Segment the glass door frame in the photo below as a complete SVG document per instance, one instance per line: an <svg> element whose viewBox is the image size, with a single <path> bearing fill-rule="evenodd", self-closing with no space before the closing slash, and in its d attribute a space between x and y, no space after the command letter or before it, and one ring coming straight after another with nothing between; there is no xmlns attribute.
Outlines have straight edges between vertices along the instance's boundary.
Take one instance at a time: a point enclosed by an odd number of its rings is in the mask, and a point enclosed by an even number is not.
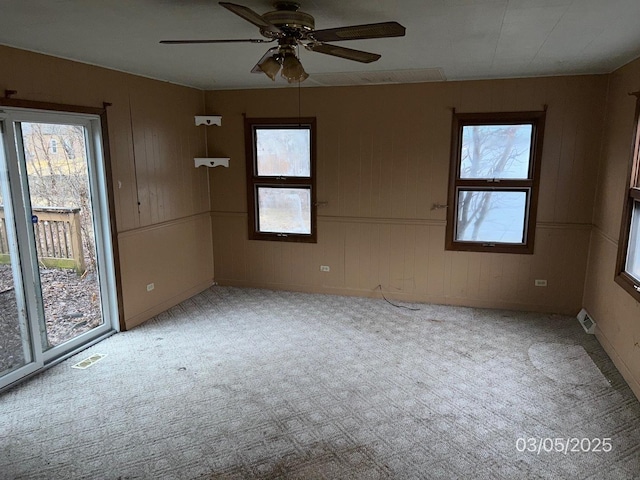
<svg viewBox="0 0 640 480"><path fill-rule="evenodd" d="M0 388L13 383L41 369L44 365L43 352L37 345L41 345L41 340L37 306L24 287L34 282L33 271L29 268L23 268L23 258L30 255L30 248L21 248L22 245L30 245L26 222L15 221L19 218L26 217L26 210L23 200L23 182L10 182L11 178L20 178L19 166L15 148L7 148L8 128L4 118L0 116L0 155L3 156L5 166L0 173L0 180L8 187L3 196L9 248L14 286L14 291L18 312L23 350L27 344L30 351L24 353L24 365L15 369L0 377ZM19 276L15 270L20 270Z"/></svg>
<svg viewBox="0 0 640 480"><path fill-rule="evenodd" d="M63 111L56 107L55 111L0 105L0 121L2 125L3 149L10 179L20 179L11 185L11 198L20 257L25 299L32 352L32 362L0 378L0 389L44 367L52 365L120 330L119 304L121 296L117 287L117 254L113 240L114 230L111 216L110 175L105 152L108 152L108 141L103 134L105 115L98 113L100 109L87 109L97 113ZM103 324L60 345L44 350L46 335L37 253L31 220L31 212L25 154L20 130L17 126L19 122L76 125L84 127L94 231L96 240L96 252Z"/></svg>

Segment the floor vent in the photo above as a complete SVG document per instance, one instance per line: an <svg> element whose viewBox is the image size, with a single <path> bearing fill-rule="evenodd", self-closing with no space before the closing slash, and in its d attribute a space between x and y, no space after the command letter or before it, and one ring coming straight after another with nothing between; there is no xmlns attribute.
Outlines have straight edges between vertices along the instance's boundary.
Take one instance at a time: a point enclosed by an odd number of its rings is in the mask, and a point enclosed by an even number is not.
<svg viewBox="0 0 640 480"><path fill-rule="evenodd" d="M594 334L596 323L587 312L585 309L582 309L577 316L578 321L579 321L586 333L590 334Z"/></svg>
<svg viewBox="0 0 640 480"><path fill-rule="evenodd" d="M87 358L72 366L72 368L80 369L84 369L88 368L99 361L103 358L107 356L106 354L101 354L97 353Z"/></svg>

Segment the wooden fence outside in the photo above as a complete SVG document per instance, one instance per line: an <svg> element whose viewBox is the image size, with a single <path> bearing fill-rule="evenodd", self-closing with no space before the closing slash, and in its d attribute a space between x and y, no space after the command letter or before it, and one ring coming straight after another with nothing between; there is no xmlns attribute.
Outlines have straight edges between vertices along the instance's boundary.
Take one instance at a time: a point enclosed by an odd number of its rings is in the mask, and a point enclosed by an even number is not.
<svg viewBox="0 0 640 480"><path fill-rule="evenodd" d="M34 229L36 246L39 262L48 267L67 268L75 270L79 273L83 273L86 269L83 250L80 212L80 208L47 207L49 208L36 208L32 209L34 217ZM0 263L10 263L7 233L4 212L4 208L0 207Z"/></svg>

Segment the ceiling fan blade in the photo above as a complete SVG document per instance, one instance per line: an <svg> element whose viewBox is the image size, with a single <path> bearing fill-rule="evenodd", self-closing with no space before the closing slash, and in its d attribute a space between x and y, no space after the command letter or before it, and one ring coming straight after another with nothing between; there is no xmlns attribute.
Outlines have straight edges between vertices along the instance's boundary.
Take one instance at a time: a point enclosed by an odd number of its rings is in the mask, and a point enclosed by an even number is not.
<svg viewBox="0 0 640 480"><path fill-rule="evenodd" d="M252 43L269 43L275 40L257 39L216 39L212 40L163 40L158 43L165 44L201 44L224 43L241 43L245 42Z"/></svg>
<svg viewBox="0 0 640 480"><path fill-rule="evenodd" d="M278 47L272 47L262 56L256 64L251 71L251 73L264 73L262 69L258 66L261 64L269 57L276 53L278 51Z"/></svg>
<svg viewBox="0 0 640 480"><path fill-rule="evenodd" d="M247 7L228 2L219 2L220 5L263 30L269 31L273 33L283 33L279 28L263 18L260 14Z"/></svg>
<svg viewBox="0 0 640 480"><path fill-rule="evenodd" d="M381 56L381 55L353 49L322 43L315 43L306 45L307 49L312 51L334 56L356 61L363 63L370 63L378 60Z"/></svg>
<svg viewBox="0 0 640 480"><path fill-rule="evenodd" d="M320 30L315 30L308 35L319 42L352 40L361 39L379 38L404 36L406 31L405 27L396 22L385 22L381 23L358 25Z"/></svg>

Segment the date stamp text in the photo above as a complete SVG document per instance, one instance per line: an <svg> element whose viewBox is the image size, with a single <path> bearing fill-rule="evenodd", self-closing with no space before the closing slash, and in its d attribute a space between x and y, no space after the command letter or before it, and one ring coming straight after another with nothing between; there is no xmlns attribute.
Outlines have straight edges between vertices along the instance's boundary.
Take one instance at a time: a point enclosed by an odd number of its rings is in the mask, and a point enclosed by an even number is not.
<svg viewBox="0 0 640 480"><path fill-rule="evenodd" d="M612 438L588 438L566 437L557 438L545 437L519 437L516 441L516 450L519 452L528 452L535 453L539 455L543 453L560 453L566 455L572 453L584 453L611 452L613 448Z"/></svg>

